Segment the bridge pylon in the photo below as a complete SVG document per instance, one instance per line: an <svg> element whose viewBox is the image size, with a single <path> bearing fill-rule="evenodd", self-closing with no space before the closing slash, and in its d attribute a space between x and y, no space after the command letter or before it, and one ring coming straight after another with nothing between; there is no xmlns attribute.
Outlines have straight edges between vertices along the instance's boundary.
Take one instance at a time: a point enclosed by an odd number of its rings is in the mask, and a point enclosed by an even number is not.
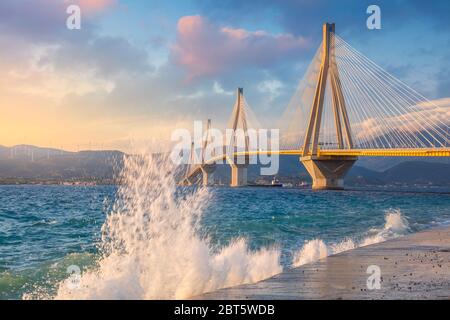
<svg viewBox="0 0 450 320"><path fill-rule="evenodd" d="M193 142L191 143L190 156L189 162L186 168L185 172L184 177L180 183L181 185L188 186L192 185L198 182L202 182L203 186L207 186L213 184L213 173L216 167L216 163L209 161L212 159L206 157L206 150L208 146L211 142L211 121L209 118L207 122L207 127L205 133L207 135L202 138L201 152L200 159L196 159L195 148L195 143ZM214 157L214 150L210 156ZM200 163L196 162L200 161Z"/></svg>
<svg viewBox="0 0 450 320"><path fill-rule="evenodd" d="M211 163L209 163L208 159L205 158L205 153L208 146L211 142L210 140L211 138L211 119L208 119L207 124L206 132L206 136L203 141L202 150L202 163L201 167L202 177L202 182L203 186L205 186L212 185L214 182L213 178L213 174L216 168L216 164L215 162ZM209 156L214 156L214 154L213 154Z"/></svg>
<svg viewBox="0 0 450 320"><path fill-rule="evenodd" d="M312 178L313 182L312 188L316 190L321 189L344 189L344 178L358 157L350 156L321 156L319 146L319 137L324 105L325 93L327 82L331 85L332 103L338 148L342 149L346 148L351 149L353 145L351 130L340 80L339 73L335 58L335 23L325 23L323 27L322 58L308 125L303 145L302 154L300 160L303 164Z"/></svg>
<svg viewBox="0 0 450 320"><path fill-rule="evenodd" d="M181 182L180 181L180 185L187 186L189 186L193 184L192 178L190 175L190 173L192 168L194 156L194 142L191 142L190 154L190 158L188 164L187 164L185 173L183 178Z"/></svg>
<svg viewBox="0 0 450 320"><path fill-rule="evenodd" d="M249 151L249 138L247 132L248 128L245 113L244 107L243 88L238 88L236 96L237 101L236 102L232 117L232 124L233 134L232 141L230 141L230 146L233 151ZM232 157L230 165L231 167L231 177L230 186L234 187L247 186L247 173L249 162L249 155L236 155ZM244 150L237 150L237 140L236 131L238 128L239 123L241 123L241 126L244 133L244 143L245 145Z"/></svg>

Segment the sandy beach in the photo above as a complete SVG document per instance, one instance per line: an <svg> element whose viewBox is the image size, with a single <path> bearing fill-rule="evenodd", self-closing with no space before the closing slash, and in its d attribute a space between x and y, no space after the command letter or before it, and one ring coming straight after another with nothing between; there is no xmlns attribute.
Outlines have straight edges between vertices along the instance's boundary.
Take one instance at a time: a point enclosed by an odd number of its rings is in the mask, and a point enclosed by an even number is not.
<svg viewBox="0 0 450 320"><path fill-rule="evenodd" d="M450 299L450 227L439 227L380 243L340 253L300 267L287 270L269 279L254 284L242 285L205 294L193 299L347 299ZM380 289L369 289L367 285L368 274L366 269L372 265L378 266L381 272Z"/></svg>

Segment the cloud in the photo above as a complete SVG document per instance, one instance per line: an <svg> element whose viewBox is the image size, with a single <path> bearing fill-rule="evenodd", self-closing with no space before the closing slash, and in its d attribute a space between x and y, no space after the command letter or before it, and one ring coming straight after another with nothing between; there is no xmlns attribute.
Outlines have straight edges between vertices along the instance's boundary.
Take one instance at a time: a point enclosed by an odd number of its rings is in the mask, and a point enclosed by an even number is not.
<svg viewBox="0 0 450 320"><path fill-rule="evenodd" d="M57 41L70 39L87 38L92 36L96 28L94 23L94 19L97 14L117 4L118 0L66 0L62 1L48 0L2 0L0 3L0 33L14 36L17 40L22 39L34 44L51 43ZM80 6L82 11L82 31L74 32L67 29L66 22L68 15L66 11L67 7L72 4L76 4Z"/></svg>
<svg viewBox="0 0 450 320"><path fill-rule="evenodd" d="M66 29L67 5L64 1L46 0L2 0L0 4L0 69L2 75L0 82L1 109L6 111L5 117L0 123L3 132L10 132L2 136L4 143L25 141L23 137L28 137L30 143L42 144L57 140L79 142L86 139L107 139L107 134L102 135L96 133L107 129L90 127L90 123L104 119L114 119L119 123L121 117L132 116L138 117L144 114L151 114L158 118L160 101L167 93L159 85L163 80L151 77L154 70L150 63L146 47L122 37L105 35L99 32L101 26L93 19L82 17L83 25L81 30L70 30ZM88 10L99 10L112 2L83 3L89 6ZM118 125L107 132L112 138L125 133ZM164 80L164 88L173 85L174 79ZM149 94L149 87L157 88ZM88 138L91 133L94 138Z"/></svg>
<svg viewBox="0 0 450 320"><path fill-rule="evenodd" d="M213 92L220 95L232 95L235 93L232 91L225 91L219 82L215 81L214 80L213 88Z"/></svg>
<svg viewBox="0 0 450 320"><path fill-rule="evenodd" d="M200 12L212 18L230 22L251 21L261 21L266 15L270 15L271 19L284 27L286 31L296 34L316 35L321 23L328 22L336 22L340 33L343 30L351 32L355 30L359 32L364 28L368 15L365 11L369 5L374 4L372 0L362 0L358 1L350 0L333 1L317 0L281 0L277 1L263 0L242 1L238 0L217 1L213 0L202 0L199 6ZM449 9L449 1L435 1L431 3L423 0L396 1L388 0L380 0L375 3L381 8L383 29L388 28L397 28L406 25L410 31L411 22L422 21L444 31L449 29L447 13Z"/></svg>
<svg viewBox="0 0 450 320"><path fill-rule="evenodd" d="M106 77L110 77L122 72L135 73L144 73L153 70L148 61L148 54L145 49L135 46L123 37L103 36L100 37L94 37L82 41L68 42L52 51L46 57L41 60L42 65L49 64L56 69L66 71L83 71L90 72L97 76Z"/></svg>
<svg viewBox="0 0 450 320"><path fill-rule="evenodd" d="M449 140L448 131L450 124L450 98L437 99L437 100L418 102L417 104L409 106L407 111L397 115L384 117L382 120L375 118L369 118L358 123L352 124L356 138L371 141L377 138L393 136L395 138L386 141L394 141L393 147L400 142L408 146L412 144L416 144L420 141L427 144L437 143L435 146L446 145L446 139Z"/></svg>
<svg viewBox="0 0 450 320"><path fill-rule="evenodd" d="M125 72L132 73L143 73L154 70L149 61L148 53L144 47L132 43L124 37L102 35L98 32L99 26L93 23L93 19L83 18L83 26L81 30L68 30L65 21L67 17L66 8L69 4L79 4L83 10L90 12L98 12L116 5L117 0L70 0L65 1L43 0L25 0L21 1L5 0L0 2L0 43L3 50L0 50L0 68L9 73L20 73L25 76L39 72L46 73L48 79L52 74L59 73L60 82L64 84L64 79L68 74L71 81L79 74L84 81L90 76L93 81L101 80L112 81L111 77ZM35 84L39 88L41 81Z"/></svg>
<svg viewBox="0 0 450 320"><path fill-rule="evenodd" d="M219 6L215 0L204 0L200 6L201 12L210 17L231 22L252 21L256 22L265 18L268 14L270 17L270 21L282 26L286 31L298 35L310 35L315 37L320 31L321 24L325 22L337 22L340 31L342 27L355 26L359 24L365 27L366 11L367 6L372 3L367 0L360 1L348 0L335 1L313 0L281 0L277 1L263 0L244 1L234 0L221 1Z"/></svg>
<svg viewBox="0 0 450 320"><path fill-rule="evenodd" d="M119 35L127 34L128 30L110 28L118 16L98 20L98 15L120 6L119 1L104 1L74 0L69 3L79 3L82 8L82 31L67 30L65 22L67 2L51 0L1 0L0 5L0 69L3 75L0 84L2 104L12 117L6 116L0 126L11 123L10 127L25 128L41 121L43 125L35 125L35 134L27 134L45 141L71 133L74 141L88 139L91 134L99 140L113 140L128 139L128 132L133 129L140 132L133 136L146 137L163 132L160 128L173 126L173 122L182 120L189 124L192 119L212 118L215 125L229 118L235 98L235 87L244 87L246 99L252 106L259 117L272 120L280 113L287 103L320 40L320 27L325 18L322 12L323 6L333 6L339 32L354 30L349 34L356 34L365 29L365 5L356 3L349 9L346 5L306 0L285 1L283 5L267 0L255 2L211 1L211 7L204 11L199 9L200 15L183 17L175 24L165 28L166 32L153 31L164 37L150 37L147 43L142 43L143 30L136 28L137 35L127 38ZM448 96L448 69L442 68L438 79L426 76L420 78L434 85L434 81L439 84L440 96ZM406 66L417 66L414 60L400 60ZM55 132L45 120L49 117L54 119ZM42 126L49 127L48 139L40 131ZM222 16L214 16L214 8L223 8ZM389 20L390 11L383 8L383 19ZM395 73L408 68L396 69L395 59L391 59ZM162 57L154 58L156 51L163 52ZM156 59L160 61L156 70L153 66ZM362 16L356 20L353 16L359 12ZM372 46L380 46L382 42L374 42ZM166 14L162 8L157 14ZM197 80L187 82L182 79Z"/></svg>
<svg viewBox="0 0 450 320"><path fill-rule="evenodd" d="M187 71L189 79L219 75L223 73L229 73L237 69L255 67L266 68L299 58L309 47L309 41L302 37L296 37L290 34L271 34L264 31L251 31L227 27L221 27L200 16L185 16L178 21L177 38L171 49L171 57L174 62L182 67Z"/></svg>
<svg viewBox="0 0 450 320"><path fill-rule="evenodd" d="M117 4L117 0L81 0L75 1L67 0L66 3L73 3L78 4L83 12L92 13L97 13L109 8Z"/></svg>
<svg viewBox="0 0 450 320"><path fill-rule="evenodd" d="M283 83L276 79L271 79L273 80L266 80L262 82L258 85L258 90L262 93L268 93L271 101L272 101L280 95L280 90L284 87Z"/></svg>
<svg viewBox="0 0 450 320"><path fill-rule="evenodd" d="M58 38L67 30L65 21L67 17L65 3L49 0L39 0L35 1L29 0L18 1L12 0L2 0L0 3L0 33L12 35L21 39L25 39L34 42L46 42L53 41Z"/></svg>

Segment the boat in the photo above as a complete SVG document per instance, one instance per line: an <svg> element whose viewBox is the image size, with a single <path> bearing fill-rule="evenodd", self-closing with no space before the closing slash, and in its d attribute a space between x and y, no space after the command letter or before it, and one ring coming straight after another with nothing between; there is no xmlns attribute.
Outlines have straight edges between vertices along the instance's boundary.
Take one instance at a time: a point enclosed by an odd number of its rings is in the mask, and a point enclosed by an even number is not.
<svg viewBox="0 0 450 320"><path fill-rule="evenodd" d="M298 186L300 188L307 188L309 187L309 183L305 182L306 181L301 181Z"/></svg>
<svg viewBox="0 0 450 320"><path fill-rule="evenodd" d="M274 177L271 182L271 186L274 187L283 187L283 184L281 183Z"/></svg>
<svg viewBox="0 0 450 320"><path fill-rule="evenodd" d="M259 183L253 184L248 184L248 186L253 187L283 187L283 184L279 182L276 178L273 178L270 184L265 184L267 183L261 184L257 184Z"/></svg>

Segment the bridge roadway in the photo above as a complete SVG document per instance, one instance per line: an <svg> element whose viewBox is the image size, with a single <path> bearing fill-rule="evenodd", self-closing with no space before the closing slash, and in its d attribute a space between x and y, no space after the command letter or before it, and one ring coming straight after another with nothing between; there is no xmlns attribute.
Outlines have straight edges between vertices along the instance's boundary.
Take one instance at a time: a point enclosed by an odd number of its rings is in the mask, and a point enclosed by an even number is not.
<svg viewBox="0 0 450 320"><path fill-rule="evenodd" d="M326 149L318 150L318 157L348 156L363 157L450 157L450 148L421 148L397 149L391 148L393 149ZM266 150L238 152L233 152L232 157L259 155L292 155L303 156L303 152L302 149L295 149L293 150L275 150L277 151ZM219 161L229 160L228 154L223 154L218 156L212 157L203 164L199 164L193 168L187 176L190 177L199 173L196 171L201 170L202 165L214 164Z"/></svg>

